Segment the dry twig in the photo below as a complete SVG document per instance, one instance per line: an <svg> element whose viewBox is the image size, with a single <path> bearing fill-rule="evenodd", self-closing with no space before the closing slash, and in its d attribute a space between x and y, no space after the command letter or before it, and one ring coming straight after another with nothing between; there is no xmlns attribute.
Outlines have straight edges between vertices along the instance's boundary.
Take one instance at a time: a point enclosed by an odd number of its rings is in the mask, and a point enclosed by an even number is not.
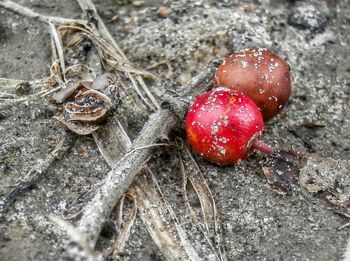
<svg viewBox="0 0 350 261"><path fill-rule="evenodd" d="M139 136L134 142L126 156L122 157L115 165L104 181L102 186L90 204L84 208L81 219L76 230L80 234L71 240L64 258L79 257L90 257L103 223L108 217L118 198L124 193L131 183L137 173L144 165L145 161L151 153L151 145L161 138L165 138L169 132L186 113L188 104L191 99L197 93L203 92L206 88L208 83L212 77L214 70L218 64L214 63L194 79L193 83L184 89L191 91L180 97L175 97L167 94L164 98L164 108L159 110L151 116ZM61 26L59 30L64 29L73 29L82 31L95 45L98 50L100 57L113 68L123 72L127 78L131 80L133 86L145 103L153 110L159 108L159 104L145 84L141 76L143 72L133 68L117 44L109 33L98 15L94 6L90 0L77 0L84 11L88 11L98 23L96 28L90 26L84 21L69 19L50 19L46 16L40 15L32 11L25 8L21 8L17 4L13 5L11 1L1 1L0 5L24 15L37 18L42 21L69 25ZM187 241L185 233L176 221L176 217L168 204L167 208L176 224L176 228L182 244L185 248L187 256L192 260L198 260L198 255ZM171 244L167 249L168 253L163 253L170 260L176 256L171 250ZM62 56L58 52L56 59L60 61L60 68L64 67L64 61ZM51 31L56 33L52 35L57 48L57 31L53 29L51 24ZM138 89L139 85L151 101L150 103ZM137 186L139 195L145 194L145 191L140 190L142 183ZM86 255L77 252L77 246L82 248ZM161 239L160 235L156 234L152 236L156 242L157 237ZM157 241L160 246L167 242ZM145 199L142 207L147 208ZM159 229L154 231L161 231L162 224L161 223ZM147 223L147 218L143 218L144 222ZM145 147L141 150L137 148ZM99 140L95 138L98 144Z"/></svg>
<svg viewBox="0 0 350 261"><path fill-rule="evenodd" d="M165 107L169 106L171 109L161 109L151 115L149 119L129 150L127 157L123 157L115 164L113 168L104 180L103 184L93 199L84 209L81 219L78 224L78 229L88 241L89 246L93 249L103 224L109 216L116 202L128 188L133 180L136 174L140 171L151 152L151 148L147 148L143 150L137 150L133 151L134 148L145 146L152 144L163 138L166 138L169 132L185 114L190 101L197 93L201 93L207 89L207 85L211 80L215 70L218 65L217 60L209 66L193 80L192 84L185 88L189 92L180 99L170 95L166 96ZM101 35L109 38L109 32L103 30L104 26L102 21L97 15L96 10L91 1L78 0L81 6L85 10L92 10L100 24L98 29L102 28ZM111 40L116 50L120 50L114 41L115 40Z"/></svg>
<svg viewBox="0 0 350 261"><path fill-rule="evenodd" d="M155 178L149 168L146 165L139 175L137 175L128 191L132 193L137 200L137 206L140 211L140 216L156 245L167 260L199 260L198 255L188 240L185 232L179 223L175 214L171 206L167 202L163 196L160 188ZM109 123L93 133L94 138L99 148L101 153L109 165L113 166L114 162L121 158L132 144L126 133L117 118L114 117L109 120Z"/></svg>
<svg viewBox="0 0 350 261"><path fill-rule="evenodd" d="M85 208L83 212L77 228L81 232L83 237L87 239L89 247L93 249L95 245L103 224L107 219L117 201L130 186L135 176L144 166L146 160L152 151L149 147L142 150L132 150L135 148L152 144L156 142L160 139L166 138L169 133L184 115L189 104L189 100L197 94L202 92L207 88L208 84L211 80L217 66L217 62L214 62L201 73L197 76L187 90L190 91L183 97L180 103L177 99L171 99L169 95L166 104L175 109L173 110L168 109L161 109L151 115L138 136L133 143L127 157L123 157L117 162L104 180L103 184L91 201ZM66 252L65 258L71 258L70 254Z"/></svg>
<svg viewBox="0 0 350 261"><path fill-rule="evenodd" d="M72 19L59 17L51 16L40 14L36 12L31 9L18 4L12 1L6 0L2 1L0 1L0 6L19 14L25 16L32 18L37 19L40 21L47 23L51 22L55 24L66 24L71 23L77 21L76 19Z"/></svg>

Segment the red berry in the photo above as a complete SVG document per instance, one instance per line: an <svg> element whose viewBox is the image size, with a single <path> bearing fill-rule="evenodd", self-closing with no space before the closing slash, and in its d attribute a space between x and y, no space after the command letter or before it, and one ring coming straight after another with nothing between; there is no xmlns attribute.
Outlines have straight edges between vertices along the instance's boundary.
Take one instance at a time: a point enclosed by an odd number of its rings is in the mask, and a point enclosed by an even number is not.
<svg viewBox="0 0 350 261"><path fill-rule="evenodd" d="M265 121L269 120L277 115L287 103L291 93L291 83L290 72L288 64L278 56L269 50L257 48L252 48L239 51L227 56L223 64L218 67L215 77L216 86L226 86L241 91L253 100L260 109Z"/></svg>
<svg viewBox="0 0 350 261"><path fill-rule="evenodd" d="M214 163L222 165L228 165L233 164L242 159L246 158L253 147L268 153L271 152L271 148L260 141L260 135L264 126L262 115L258 108L252 100L241 92L226 88L217 88L196 98L189 110L186 117L186 130L188 139L194 150L206 159Z"/></svg>

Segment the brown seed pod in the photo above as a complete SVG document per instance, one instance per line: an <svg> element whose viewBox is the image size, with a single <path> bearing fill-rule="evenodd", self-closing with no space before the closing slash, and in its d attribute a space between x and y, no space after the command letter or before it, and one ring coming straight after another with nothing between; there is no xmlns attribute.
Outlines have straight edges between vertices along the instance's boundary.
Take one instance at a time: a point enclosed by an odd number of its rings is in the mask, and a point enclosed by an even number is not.
<svg viewBox="0 0 350 261"><path fill-rule="evenodd" d="M106 108L92 108L89 106L81 106L74 103L69 103L65 105L65 109L68 113L70 122L71 121L76 121L85 122L96 123L102 121L107 115L108 109Z"/></svg>
<svg viewBox="0 0 350 261"><path fill-rule="evenodd" d="M291 94L291 80L289 67L287 63L274 53L266 49L256 48L252 48L239 51L227 56L223 64L218 67L215 76L215 86L226 86L241 91L253 100L260 109L265 121L269 120L276 116L283 108L286 104Z"/></svg>
<svg viewBox="0 0 350 261"><path fill-rule="evenodd" d="M99 128L99 125L93 124L86 124L78 122L71 121L64 116L60 115L58 116L54 116L54 118L63 124L70 130L80 135L86 135L90 134L95 131Z"/></svg>
<svg viewBox="0 0 350 261"><path fill-rule="evenodd" d="M64 107L68 115L70 121L76 121L88 123L96 123L100 122L105 119L111 107L111 100L104 94L92 89L85 92L79 92L75 97L75 101L67 103Z"/></svg>
<svg viewBox="0 0 350 261"><path fill-rule="evenodd" d="M55 118L62 123L69 129L78 134L83 135L89 134L98 129L99 125L97 125L105 119L113 106L111 99L105 94L102 92L111 93L109 88L112 83L111 79L106 73L96 78L93 82L83 81L75 83L66 89L59 92L53 96L53 101L57 103L61 103L67 100L69 101L64 104L64 111L62 115Z"/></svg>
<svg viewBox="0 0 350 261"><path fill-rule="evenodd" d="M92 82L86 81L80 81L78 82L77 82L67 88L60 91L56 93L52 96L52 101L55 103L61 103L66 100L72 97L79 91L85 91L89 89L91 89Z"/></svg>

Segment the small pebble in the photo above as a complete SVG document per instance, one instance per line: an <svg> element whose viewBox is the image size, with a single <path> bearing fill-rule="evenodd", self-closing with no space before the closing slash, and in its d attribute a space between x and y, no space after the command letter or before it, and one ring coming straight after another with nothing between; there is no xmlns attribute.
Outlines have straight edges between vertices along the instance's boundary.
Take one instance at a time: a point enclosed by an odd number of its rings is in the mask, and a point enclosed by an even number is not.
<svg viewBox="0 0 350 261"><path fill-rule="evenodd" d="M29 82L24 82L20 83L16 86L15 91L17 95L24 95L28 94L31 90L31 86Z"/></svg>
<svg viewBox="0 0 350 261"><path fill-rule="evenodd" d="M48 198L52 197L54 195L54 191L48 191L46 195Z"/></svg>
<svg viewBox="0 0 350 261"><path fill-rule="evenodd" d="M164 6L160 6L158 10L158 15L161 17L165 17L169 14L170 10L168 7Z"/></svg>
<svg viewBox="0 0 350 261"><path fill-rule="evenodd" d="M291 11L288 18L288 24L299 29L308 30L313 33L321 33L324 31L328 21L328 17L327 8L319 3L315 1L297 1Z"/></svg>
<svg viewBox="0 0 350 261"><path fill-rule="evenodd" d="M144 1L133 1L132 4L134 7L140 7L144 5Z"/></svg>

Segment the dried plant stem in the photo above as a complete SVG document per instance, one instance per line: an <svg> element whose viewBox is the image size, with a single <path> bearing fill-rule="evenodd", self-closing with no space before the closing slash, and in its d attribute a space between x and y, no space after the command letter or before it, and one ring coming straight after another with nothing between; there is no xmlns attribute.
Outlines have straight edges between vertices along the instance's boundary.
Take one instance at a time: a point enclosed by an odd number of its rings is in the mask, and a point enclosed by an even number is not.
<svg viewBox="0 0 350 261"><path fill-rule="evenodd" d="M344 212L337 211L336 213L348 219L350 219L350 215ZM337 228L339 230L341 230L345 228L350 227L350 222L348 222L344 224Z"/></svg>
<svg viewBox="0 0 350 261"><path fill-rule="evenodd" d="M78 224L77 229L87 241L90 248L93 249L97 240L103 224L107 219L116 203L123 194L130 186L135 176L144 166L146 160L151 154L152 149L148 146L143 150L133 150L136 148L153 144L160 139L166 138L168 134L185 114L188 107L188 100L209 87L206 85L210 82L217 66L217 62L213 62L200 73L189 86L194 88L185 88L189 91L179 99L168 97L166 104L173 109L161 109L151 115L138 136L133 143L126 156L122 157L113 167L104 180L101 187L88 205L84 208L81 219ZM71 258L74 253L70 253L70 249L66 248L67 252L63 255L65 260Z"/></svg>
<svg viewBox="0 0 350 261"><path fill-rule="evenodd" d="M0 6L1 6L9 10L24 16L31 18L37 19L40 21L47 23L52 22L50 23L59 24L67 24L75 22L81 20L51 16L40 14L36 12L31 9L18 4L12 1L4 0L6 1L0 1Z"/></svg>
<svg viewBox="0 0 350 261"><path fill-rule="evenodd" d="M90 261L102 261L102 255L100 254L94 255L94 254L89 248L86 242L85 238L82 237L82 236L72 224L56 216L49 216L52 221L62 230L68 235L72 242L70 246L71 252L76 254L75 256L82 256L85 258L78 260ZM83 255L79 255L79 253L83 253ZM79 259L70 259L73 260L77 260Z"/></svg>
<svg viewBox="0 0 350 261"><path fill-rule="evenodd" d="M180 165L182 171L186 172L182 175L185 175L184 179L188 178L198 197L201 206L204 224L205 224L205 230L200 229L204 235L210 246L219 260L223 261L227 259L223 243L222 233L217 213L216 204L213 196L208 184L204 178L199 167L196 162L189 149L187 145L185 145L185 148L180 156L180 160L185 159L188 163L186 167L187 174L181 161ZM196 215L194 213L194 221L198 223ZM188 202L187 205L192 213L194 212L191 208Z"/></svg>
<svg viewBox="0 0 350 261"><path fill-rule="evenodd" d="M167 260L199 260L198 255L189 241L185 232L179 223L174 212L163 196L160 188L155 178L150 169L146 166L136 177L128 191L134 195L137 201L137 206L140 211L140 216L148 231L160 251ZM114 162L121 158L127 150L132 144L129 138L117 118L113 116L108 123L93 134L95 140L101 153L110 166L113 166Z"/></svg>
<svg viewBox="0 0 350 261"><path fill-rule="evenodd" d="M59 63L59 67L61 71L64 80L65 78L65 70L66 72L64 57L62 45L62 40L58 31L53 23L49 22L49 26L52 39L53 43L52 48L53 55L54 57L57 56Z"/></svg>
<svg viewBox="0 0 350 261"><path fill-rule="evenodd" d="M98 24L97 24L99 32L100 32L102 37L106 39L112 44L113 48L117 51L119 55L121 55L124 60L127 60L127 58L114 39L110 34L102 20L98 14L97 10L95 6L92 2L91 0L77 0L82 10L85 12L88 10L90 10L94 13L95 19L96 19Z"/></svg>
<svg viewBox="0 0 350 261"><path fill-rule="evenodd" d="M103 38L107 40L112 46L117 54L121 56L124 61L129 64L131 64L130 63L125 55L119 46L109 32L106 27L102 20L98 14L96 8L92 2L91 0L77 0L80 6L83 11L91 10L92 11L97 22L98 31L99 31L102 37ZM151 109L155 110L160 108L160 106L158 102L146 85L144 82L143 78L139 75L135 75L135 77L132 73L126 72L125 71L126 76L132 81L136 80L137 82L138 83L133 83L135 87L136 86L140 85L145 92L147 96L151 101Z"/></svg>
<svg viewBox="0 0 350 261"><path fill-rule="evenodd" d="M54 86L57 82L51 76L46 78L31 81L27 81L15 79L0 78L0 90L2 91L13 92L18 84L24 83L28 83L31 87L32 91L36 92L41 90L43 89L47 89Z"/></svg>
<svg viewBox="0 0 350 261"><path fill-rule="evenodd" d="M185 230L181 225L173 209L164 197L157 181L150 169L145 166L145 170L136 177L134 182L130 189L138 199L143 199L138 201L138 207L140 211L140 216L153 240L166 260L191 260L193 261L200 260L199 255L194 248L188 238Z"/></svg>
<svg viewBox="0 0 350 261"><path fill-rule="evenodd" d="M137 213L138 208L137 205L137 200L133 195L129 194L128 195L131 199L133 202L133 207L122 226L119 227L119 231L114 243L111 248L111 249L108 254L107 252L107 257L111 257L114 260L116 260L121 252L122 252L129 237L130 233L130 231L135 221ZM123 205L120 206L123 207Z"/></svg>
<svg viewBox="0 0 350 261"><path fill-rule="evenodd" d="M104 183L90 203L84 209L81 220L78 224L78 229L87 239L89 245L93 250L103 224L106 220L118 200L130 185L138 171L143 167L146 160L150 154L152 148L146 148L143 150L131 150L127 157L121 158L114 166L105 179ZM150 118L133 144L132 148L135 148L155 143L159 138L166 137L171 129L177 124L178 118L169 110L161 110L149 116Z"/></svg>

